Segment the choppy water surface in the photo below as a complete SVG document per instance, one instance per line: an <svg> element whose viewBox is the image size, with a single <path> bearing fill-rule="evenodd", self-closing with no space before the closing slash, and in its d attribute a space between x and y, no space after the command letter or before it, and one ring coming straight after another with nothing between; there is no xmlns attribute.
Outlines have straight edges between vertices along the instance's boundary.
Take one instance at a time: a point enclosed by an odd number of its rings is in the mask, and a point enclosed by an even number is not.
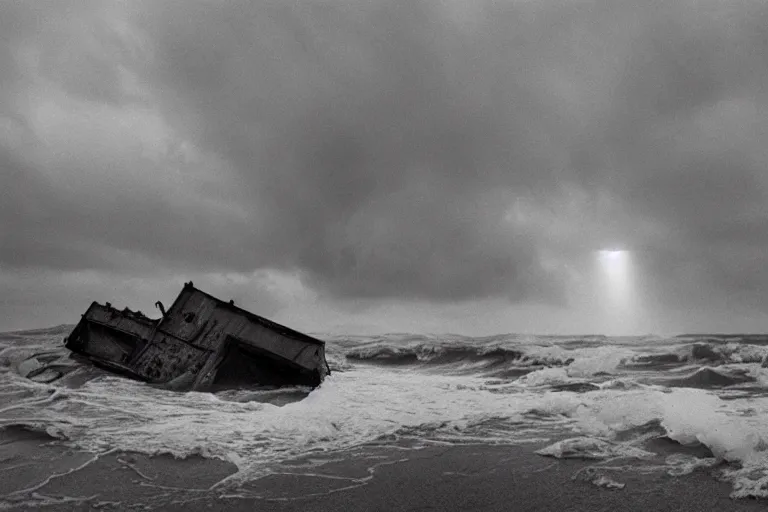
<svg viewBox="0 0 768 512"><path fill-rule="evenodd" d="M553 440L543 455L605 459L624 457L642 460L650 454L642 441L663 435L681 444L705 446L704 454L668 457L662 469L673 475L726 462L719 474L733 484L733 497L768 497L768 370L759 367L768 346L737 339L635 337L629 338L500 335L480 338L399 334L371 337L325 336L332 375L314 392L304 388L231 390L215 394L169 392L108 374L69 360L61 341L71 328L62 326L50 329L0 334L0 428L42 431L53 439L86 452L128 451L184 457L195 454L233 462L239 470L220 485L233 488L270 473L289 460L374 444L395 444L413 449L432 444L509 444ZM57 364L78 366L64 378L48 384L21 378L19 368L29 356L44 352Z"/></svg>

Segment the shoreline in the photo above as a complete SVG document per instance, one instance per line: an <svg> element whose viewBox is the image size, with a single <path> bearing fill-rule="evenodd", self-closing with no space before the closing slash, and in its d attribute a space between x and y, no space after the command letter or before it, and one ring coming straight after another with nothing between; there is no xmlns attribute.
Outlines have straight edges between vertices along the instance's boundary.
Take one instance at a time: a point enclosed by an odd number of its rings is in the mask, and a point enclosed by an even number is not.
<svg viewBox="0 0 768 512"><path fill-rule="evenodd" d="M630 511L665 510L678 512L731 510L738 511L765 510L766 502L755 500L730 499L731 484L717 481L706 467L684 476L671 476L662 471L638 473L636 463L627 459L600 467L601 462L543 457L533 452L550 443L535 443L516 445L452 445L411 448L388 444L366 445L335 453L320 453L281 464L275 472L235 487L217 484L237 473L237 468L231 463L195 456L184 459L111 451L98 456L70 449L42 434L13 429L0 435L3 456L0 460L0 508L20 510L39 507L53 511L132 510L213 510L293 512L310 508L315 512L346 510L458 511L463 510L502 511L578 510L583 511L621 510ZM603 474L626 485L621 489L598 487L585 479ZM662 458L670 453L682 453L671 444L654 442L653 448Z"/></svg>

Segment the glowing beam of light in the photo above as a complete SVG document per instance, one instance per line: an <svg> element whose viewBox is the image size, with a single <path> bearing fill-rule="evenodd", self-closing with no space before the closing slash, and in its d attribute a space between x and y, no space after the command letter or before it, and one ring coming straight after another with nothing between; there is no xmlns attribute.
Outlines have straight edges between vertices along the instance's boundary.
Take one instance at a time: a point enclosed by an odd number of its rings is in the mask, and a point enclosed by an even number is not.
<svg viewBox="0 0 768 512"><path fill-rule="evenodd" d="M601 291L601 301L603 305L603 323L606 329L612 333L626 333L634 329L635 317L634 291L632 284L632 268L631 255L628 251L618 250L603 250L598 252L598 259L602 284Z"/></svg>

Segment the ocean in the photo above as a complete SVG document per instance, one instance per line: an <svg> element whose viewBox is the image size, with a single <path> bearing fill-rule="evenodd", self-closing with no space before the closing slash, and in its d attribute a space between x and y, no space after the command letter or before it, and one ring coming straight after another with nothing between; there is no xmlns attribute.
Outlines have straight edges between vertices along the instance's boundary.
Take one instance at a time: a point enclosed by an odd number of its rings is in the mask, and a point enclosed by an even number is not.
<svg viewBox="0 0 768 512"><path fill-rule="evenodd" d="M0 334L0 429L6 433L32 432L48 443L96 457L110 453L168 454L177 458L200 457L230 462L237 470L210 486L229 496L247 495L249 484L300 462L305 466L324 463L343 451L390 447L405 453L435 446L537 444L540 457L588 459L602 465L603 471L590 473L595 486L622 488L620 471L653 472L673 478L696 471L711 471L714 478L730 482L732 498L768 497L768 369L761 368L768 341L758 338L696 336L674 337L539 336L510 334L486 336L391 334L376 336L314 335L326 341L331 374L319 388L252 388L210 393L175 393L112 375L69 359L61 341L73 326L60 326L48 329ZM47 383L21 378L20 367L29 356L42 353L53 369L68 367L65 377ZM659 457L648 442L660 438L681 448ZM19 505L19 489L0 497L0 509ZM35 499L27 487L25 500Z"/></svg>

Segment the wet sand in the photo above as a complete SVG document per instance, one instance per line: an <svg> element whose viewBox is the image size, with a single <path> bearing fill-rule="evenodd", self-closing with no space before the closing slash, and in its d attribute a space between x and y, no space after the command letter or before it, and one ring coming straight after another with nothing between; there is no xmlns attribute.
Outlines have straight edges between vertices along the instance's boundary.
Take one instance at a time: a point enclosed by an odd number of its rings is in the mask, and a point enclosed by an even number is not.
<svg viewBox="0 0 768 512"><path fill-rule="evenodd" d="M434 446L417 450L386 446L369 446L282 465L279 472L234 488L220 482L237 469L229 463L194 456L180 461L171 457L112 452L97 456L64 448L43 435L10 429L0 436L0 508L25 509L44 506L44 510L153 510L314 511L449 511L614 511L676 511L765 510L766 502L729 499L730 485L713 479L710 468L675 478L662 472L648 474L612 469L608 475L626 486L622 489L599 488L574 474L585 475L594 462L546 458L532 453L544 444L513 446ZM671 447L657 443L656 450L666 451Z"/></svg>
<svg viewBox="0 0 768 512"><path fill-rule="evenodd" d="M409 460L397 462L388 461L375 469L371 479L363 485L335 492L298 497L304 478L284 475L266 477L254 485L254 489L275 495L280 491L284 497L260 505L262 510L295 511L310 509L314 511L353 510L384 511L395 510L412 511L589 511L679 511L765 510L766 502L733 500L728 497L732 486L716 481L707 470L676 478L662 473L647 475L624 472L611 472L610 476L627 485L622 489L604 489L572 476L593 464L577 460L559 460L538 456L532 452L543 445L529 445L517 447L471 446L432 448L409 454L399 454ZM214 510L254 510L254 503L206 502ZM336 463L343 466L349 462Z"/></svg>

